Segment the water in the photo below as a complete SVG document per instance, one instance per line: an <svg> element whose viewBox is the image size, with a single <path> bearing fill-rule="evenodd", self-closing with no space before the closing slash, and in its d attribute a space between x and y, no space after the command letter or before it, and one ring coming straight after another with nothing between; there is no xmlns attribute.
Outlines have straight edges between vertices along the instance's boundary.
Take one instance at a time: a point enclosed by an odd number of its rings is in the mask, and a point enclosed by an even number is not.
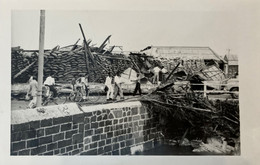
<svg viewBox="0 0 260 165"><path fill-rule="evenodd" d="M177 156L186 155L224 155L222 154L218 154L206 152L192 152L193 148L194 147L188 146L181 146L165 144L161 144L163 145L156 146L155 148L141 152L136 153L135 155L158 155L162 156L171 155L179 155Z"/></svg>

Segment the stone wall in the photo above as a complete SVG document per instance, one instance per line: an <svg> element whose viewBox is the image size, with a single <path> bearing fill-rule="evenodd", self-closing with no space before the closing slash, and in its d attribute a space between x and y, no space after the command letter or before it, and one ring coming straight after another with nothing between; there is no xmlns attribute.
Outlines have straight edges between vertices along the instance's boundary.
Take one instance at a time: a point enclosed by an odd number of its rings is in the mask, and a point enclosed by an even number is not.
<svg viewBox="0 0 260 165"><path fill-rule="evenodd" d="M11 122L11 155L128 155L135 154L135 152L150 149L154 147L155 143L160 141L161 130L158 127L158 121L154 116L150 114L148 110L143 107L140 102L129 102L127 103L117 103L82 107L78 107L75 103L24 110L20 110L12 111Z"/></svg>

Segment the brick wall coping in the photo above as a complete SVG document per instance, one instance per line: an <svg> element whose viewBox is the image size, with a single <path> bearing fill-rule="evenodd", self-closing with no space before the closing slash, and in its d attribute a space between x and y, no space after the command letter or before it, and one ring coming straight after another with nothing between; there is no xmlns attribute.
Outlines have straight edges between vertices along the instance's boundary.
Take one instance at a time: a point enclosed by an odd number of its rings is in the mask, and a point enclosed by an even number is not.
<svg viewBox="0 0 260 165"><path fill-rule="evenodd" d="M81 113L84 113L77 107L79 106L75 103L68 103L70 104L54 105L52 106L38 107L34 109L16 110L11 112L11 124L19 124L28 122L33 121L41 120L46 119L55 118L73 115Z"/></svg>
<svg viewBox="0 0 260 165"><path fill-rule="evenodd" d="M39 107L34 109L30 109L20 110L11 111L11 124L19 124L34 121L42 120L46 119L63 117L68 116L79 114L85 112L89 112L106 109L113 109L127 107L137 107L141 106L141 102L137 101L133 101L134 102L124 102L105 104L94 105L88 106L84 106L79 108L77 104L75 103L64 104L60 105L56 105L43 107Z"/></svg>
<svg viewBox="0 0 260 165"><path fill-rule="evenodd" d="M131 102L120 102L116 103L102 104L97 105L85 106L81 107L81 109L85 112L91 112L99 110L108 109L124 108L125 107L140 107L142 105L140 101L133 101Z"/></svg>

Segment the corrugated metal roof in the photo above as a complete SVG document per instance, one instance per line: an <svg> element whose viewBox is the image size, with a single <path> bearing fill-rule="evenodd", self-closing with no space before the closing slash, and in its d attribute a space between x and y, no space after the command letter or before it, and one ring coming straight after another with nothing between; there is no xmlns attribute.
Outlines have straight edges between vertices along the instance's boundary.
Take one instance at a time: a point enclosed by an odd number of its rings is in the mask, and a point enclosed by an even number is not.
<svg viewBox="0 0 260 165"><path fill-rule="evenodd" d="M233 54L228 54L230 55L225 55L225 59L228 61L238 61L238 56Z"/></svg>
<svg viewBox="0 0 260 165"><path fill-rule="evenodd" d="M225 62L225 60L221 57L216 54L211 48L207 47L197 47L179 46L151 46L150 49L145 49L142 51L148 55L149 55L160 58L169 58L167 59L175 58L179 58L198 59L198 58L206 60L208 59L212 59Z"/></svg>

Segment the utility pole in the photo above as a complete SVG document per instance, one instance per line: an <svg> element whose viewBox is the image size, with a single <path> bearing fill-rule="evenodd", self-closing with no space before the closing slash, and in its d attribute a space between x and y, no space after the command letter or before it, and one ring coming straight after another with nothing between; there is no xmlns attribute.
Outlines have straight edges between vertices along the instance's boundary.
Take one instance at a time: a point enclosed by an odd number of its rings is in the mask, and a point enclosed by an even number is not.
<svg viewBox="0 0 260 165"><path fill-rule="evenodd" d="M38 84L37 101L37 107L40 107L42 102L42 92L43 76L44 59L44 43L45 27L45 10L41 10L40 13L40 26L39 43L39 47L38 64Z"/></svg>

